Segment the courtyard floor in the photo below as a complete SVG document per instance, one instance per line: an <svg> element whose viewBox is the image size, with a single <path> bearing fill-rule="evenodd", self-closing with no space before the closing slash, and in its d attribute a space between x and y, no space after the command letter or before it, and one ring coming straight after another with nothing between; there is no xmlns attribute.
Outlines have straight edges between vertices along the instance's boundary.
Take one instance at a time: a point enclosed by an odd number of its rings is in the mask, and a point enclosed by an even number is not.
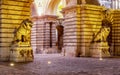
<svg viewBox="0 0 120 75"><path fill-rule="evenodd" d="M99 60L99 58L88 58L78 57L80 58L76 57L65 57L59 54L42 54L40 55L36 54L33 62L25 63L13 63L14 65L15 66L10 66L10 65L12 62L0 62L0 75L120 75L120 58L104 58L103 60Z"/></svg>

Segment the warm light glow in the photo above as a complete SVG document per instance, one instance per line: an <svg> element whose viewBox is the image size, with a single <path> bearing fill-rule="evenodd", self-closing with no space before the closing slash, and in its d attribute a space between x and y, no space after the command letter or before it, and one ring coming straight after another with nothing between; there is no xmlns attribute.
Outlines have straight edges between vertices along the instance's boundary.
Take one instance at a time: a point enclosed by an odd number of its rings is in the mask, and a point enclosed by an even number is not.
<svg viewBox="0 0 120 75"><path fill-rule="evenodd" d="M39 16L42 15L43 11L43 0L36 0L34 1L36 6L37 12Z"/></svg>
<svg viewBox="0 0 120 75"><path fill-rule="evenodd" d="M103 58L99 58L99 60L103 60Z"/></svg>
<svg viewBox="0 0 120 75"><path fill-rule="evenodd" d="M51 61L48 61L48 64L51 64Z"/></svg>
<svg viewBox="0 0 120 75"><path fill-rule="evenodd" d="M10 63L10 66L14 66L15 64L14 63Z"/></svg>
<svg viewBox="0 0 120 75"><path fill-rule="evenodd" d="M102 47L100 47L101 51L100 49L100 56L99 60L103 60L102 55ZM102 42L101 44L103 44Z"/></svg>
<svg viewBox="0 0 120 75"><path fill-rule="evenodd" d="M61 12L59 12L63 10L61 9L64 8L66 4L65 5L65 0L61 0L61 1L58 6L57 11L57 16L58 14L59 18L63 18L63 16Z"/></svg>
<svg viewBox="0 0 120 75"><path fill-rule="evenodd" d="M34 4L35 4L38 16L42 16L41 15L52 13L51 12L50 10L45 10L49 8L51 8L47 6L49 6L49 3L53 2L50 0L34 0ZM60 11L62 11L62 8L64 8L66 4L66 1L64 0L60 0L60 2L57 8L57 10L55 14L57 14L57 17L58 15L61 19L63 16ZM55 7L51 7L53 8L52 10L54 10Z"/></svg>

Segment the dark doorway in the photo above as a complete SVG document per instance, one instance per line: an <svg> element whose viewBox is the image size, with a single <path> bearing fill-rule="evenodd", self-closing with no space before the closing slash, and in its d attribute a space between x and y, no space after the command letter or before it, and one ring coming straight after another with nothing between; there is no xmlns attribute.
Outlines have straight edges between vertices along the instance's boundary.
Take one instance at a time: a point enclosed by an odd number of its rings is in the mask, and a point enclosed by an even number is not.
<svg viewBox="0 0 120 75"><path fill-rule="evenodd" d="M52 48L52 22L49 22L50 28L50 48Z"/></svg>
<svg viewBox="0 0 120 75"><path fill-rule="evenodd" d="M62 51L63 43L63 35L64 27L62 25L58 25L56 28L57 30L57 35L58 33L57 37L57 41L58 51L60 53Z"/></svg>

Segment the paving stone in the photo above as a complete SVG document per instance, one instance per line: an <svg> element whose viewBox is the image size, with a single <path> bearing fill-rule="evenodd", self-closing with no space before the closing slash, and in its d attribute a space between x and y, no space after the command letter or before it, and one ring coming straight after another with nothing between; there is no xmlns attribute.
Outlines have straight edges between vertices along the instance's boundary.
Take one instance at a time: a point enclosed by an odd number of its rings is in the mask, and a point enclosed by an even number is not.
<svg viewBox="0 0 120 75"><path fill-rule="evenodd" d="M23 63L15 63L14 62L15 66L10 66L10 63L12 62L0 62L0 75L120 75L120 59L118 58L106 58L101 61L101 60L98 59L100 58L87 58L79 57L81 58L73 57L65 57L59 54L41 54L37 55L39 54L35 55L35 58L33 62Z"/></svg>

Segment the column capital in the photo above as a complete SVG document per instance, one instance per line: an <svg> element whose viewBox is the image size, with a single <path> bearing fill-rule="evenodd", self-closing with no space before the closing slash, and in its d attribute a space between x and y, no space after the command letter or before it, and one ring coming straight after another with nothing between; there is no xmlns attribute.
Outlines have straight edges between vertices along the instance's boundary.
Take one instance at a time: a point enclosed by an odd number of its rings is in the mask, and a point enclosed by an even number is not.
<svg viewBox="0 0 120 75"><path fill-rule="evenodd" d="M44 15L40 16L36 16L32 17L33 22L35 20L40 20L47 21L45 20L49 21L53 21L54 19L54 21L58 19L58 16L52 15Z"/></svg>

